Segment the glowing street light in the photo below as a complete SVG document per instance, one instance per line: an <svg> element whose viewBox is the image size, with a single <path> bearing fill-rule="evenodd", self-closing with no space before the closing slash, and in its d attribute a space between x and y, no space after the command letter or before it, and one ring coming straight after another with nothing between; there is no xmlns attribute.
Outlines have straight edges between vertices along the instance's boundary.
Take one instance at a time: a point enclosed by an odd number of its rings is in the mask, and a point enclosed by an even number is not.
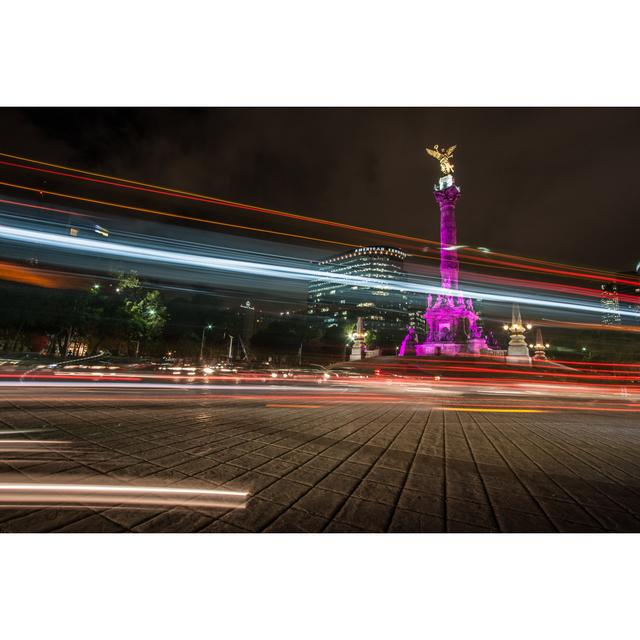
<svg viewBox="0 0 640 640"><path fill-rule="evenodd" d="M208 324L203 327L202 331L201 344L200 350L199 361L202 362L203 360L203 355L205 336L205 332L206 330L210 330L214 327L213 326L212 324Z"/></svg>

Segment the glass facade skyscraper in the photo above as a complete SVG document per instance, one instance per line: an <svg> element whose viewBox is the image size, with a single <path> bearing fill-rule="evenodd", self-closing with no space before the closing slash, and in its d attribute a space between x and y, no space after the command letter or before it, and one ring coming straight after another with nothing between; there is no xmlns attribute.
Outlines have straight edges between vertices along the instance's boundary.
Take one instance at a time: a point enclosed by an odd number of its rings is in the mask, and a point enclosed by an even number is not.
<svg viewBox="0 0 640 640"><path fill-rule="evenodd" d="M378 336L395 334L402 335L406 332L406 327L412 319L410 313L414 302L408 292L384 287L382 281L380 287L347 284L335 278L331 274L349 275L381 280L407 281L404 263L407 254L398 249L385 246L363 247L320 261L316 267L320 270L326 272L326 277L310 283L308 289L308 311L309 317L326 326L337 325L343 322L355 323L358 317L363 317L365 331L373 332Z"/></svg>

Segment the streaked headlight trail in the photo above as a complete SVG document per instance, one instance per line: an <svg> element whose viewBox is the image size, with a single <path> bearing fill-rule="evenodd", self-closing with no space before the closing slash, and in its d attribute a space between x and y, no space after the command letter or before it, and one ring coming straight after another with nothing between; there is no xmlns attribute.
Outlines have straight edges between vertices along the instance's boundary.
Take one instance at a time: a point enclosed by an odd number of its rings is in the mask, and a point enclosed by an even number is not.
<svg viewBox="0 0 640 640"><path fill-rule="evenodd" d="M114 242L106 242L83 238L75 238L53 233L0 225L0 238L14 242L38 244L52 248L95 255L110 256L134 260L214 270L232 273L306 281L311 281L326 277L326 272L314 269L247 261L184 253ZM601 307L597 305L497 293L489 291L447 289L439 286L337 273L332 273L332 279L350 285L392 290L460 297L480 298L496 302L516 303L545 307L562 309L576 312L601 313ZM631 310L620 309L619 314L627 317L640 318L640 312Z"/></svg>

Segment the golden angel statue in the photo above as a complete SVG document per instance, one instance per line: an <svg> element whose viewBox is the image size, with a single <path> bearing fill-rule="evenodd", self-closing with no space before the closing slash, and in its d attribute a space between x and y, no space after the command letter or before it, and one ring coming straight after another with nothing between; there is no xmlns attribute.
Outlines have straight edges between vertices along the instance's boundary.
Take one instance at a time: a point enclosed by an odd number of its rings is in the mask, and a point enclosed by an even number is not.
<svg viewBox="0 0 640 640"><path fill-rule="evenodd" d="M450 160L457 145L454 145L445 150L445 148L439 149L439 145L435 145L433 149L429 148L426 148L426 153L439 161L441 172L445 175L452 174L454 171L454 165Z"/></svg>

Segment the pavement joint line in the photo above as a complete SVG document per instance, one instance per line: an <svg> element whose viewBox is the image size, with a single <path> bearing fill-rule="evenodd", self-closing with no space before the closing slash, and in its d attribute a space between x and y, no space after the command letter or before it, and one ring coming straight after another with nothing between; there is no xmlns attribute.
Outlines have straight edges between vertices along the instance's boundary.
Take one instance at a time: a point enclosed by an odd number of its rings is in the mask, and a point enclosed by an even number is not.
<svg viewBox="0 0 640 640"><path fill-rule="evenodd" d="M414 446L412 455L403 477L402 483L398 492L387 521L385 522L384 531L387 532L392 523L400 500L407 482L408 478L417 456L419 446L418 445L422 440L431 411L426 415L427 420L421 420L422 424L421 434L418 438L418 443ZM402 430L398 433L398 437L413 420L419 415L420 417L419 408L416 408L413 414Z"/></svg>
<svg viewBox="0 0 640 640"><path fill-rule="evenodd" d="M463 423L459 416L460 426L475 467L477 473L480 479L486 499L490 509L493 521L497 530L500 530L500 526L494 506L490 494L487 489L486 480L481 472L475 455L474 454L472 445Z"/></svg>

